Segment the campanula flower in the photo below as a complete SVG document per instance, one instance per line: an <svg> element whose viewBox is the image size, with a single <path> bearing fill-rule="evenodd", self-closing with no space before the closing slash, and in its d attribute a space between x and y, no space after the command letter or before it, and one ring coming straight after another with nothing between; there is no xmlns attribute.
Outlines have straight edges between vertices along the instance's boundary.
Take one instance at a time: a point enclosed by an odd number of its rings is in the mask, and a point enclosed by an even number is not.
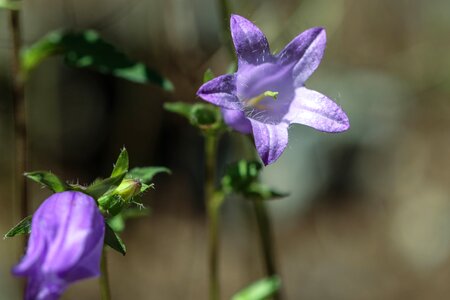
<svg viewBox="0 0 450 300"><path fill-rule="evenodd" d="M25 300L49 300L58 299L68 285L78 280L98 276L100 272L100 264L105 230L104 219L100 212L94 199L87 195L79 192L68 191L54 194L44 201L34 214L32 219L31 232L26 253L19 264L13 268L13 274L28 277L28 282Z"/></svg>
<svg viewBox="0 0 450 300"><path fill-rule="evenodd" d="M238 69L236 73L217 77L201 86L197 94L201 98L222 108L224 120L229 126L243 133L252 133L258 153L265 165L273 163L281 155L288 143L288 128L290 124L295 123L306 125L325 132L340 132L349 129L349 120L345 113L334 101L318 92L305 88L305 82L317 68L323 56L326 43L326 34L324 29L319 27L309 29L294 38L282 51L275 55L271 54L268 42L265 36L258 27L243 17L236 15L232 15L230 24L232 37L235 47L238 60Z"/></svg>

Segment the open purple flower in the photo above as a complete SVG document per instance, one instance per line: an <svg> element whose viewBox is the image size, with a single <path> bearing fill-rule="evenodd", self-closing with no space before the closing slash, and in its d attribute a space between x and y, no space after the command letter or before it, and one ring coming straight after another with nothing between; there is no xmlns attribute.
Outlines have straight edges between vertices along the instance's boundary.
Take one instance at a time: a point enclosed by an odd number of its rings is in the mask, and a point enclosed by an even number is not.
<svg viewBox="0 0 450 300"><path fill-rule="evenodd" d="M197 95L207 101L221 107L225 122L234 129L243 133L253 133L255 143L258 153L265 165L273 163L281 155L288 143L288 128L290 124L295 123L306 125L325 132L340 132L349 129L349 121L344 111L332 100L318 92L305 88L305 82L317 68L323 56L326 43L325 29L317 27L309 29L299 35L294 39L278 54L272 56L266 36L250 21L238 15L232 15L230 28L238 59L238 69L236 73L217 77L201 86Z"/></svg>
<svg viewBox="0 0 450 300"><path fill-rule="evenodd" d="M26 253L19 264L13 268L13 274L28 277L28 282L25 300L49 300L58 299L69 284L79 280L100 275L100 265L105 229L104 220L93 198L80 192L67 191L54 194L44 201L33 216L30 236Z"/></svg>

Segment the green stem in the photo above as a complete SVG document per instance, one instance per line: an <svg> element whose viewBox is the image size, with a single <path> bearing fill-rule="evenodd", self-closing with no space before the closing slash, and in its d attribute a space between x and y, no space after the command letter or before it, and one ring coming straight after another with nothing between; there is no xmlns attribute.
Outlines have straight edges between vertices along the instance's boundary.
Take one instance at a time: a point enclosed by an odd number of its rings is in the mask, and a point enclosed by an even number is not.
<svg viewBox="0 0 450 300"><path fill-rule="evenodd" d="M224 197L222 193L215 191L216 164L217 142L217 135L211 134L205 134L206 177L205 178L205 203L207 211L208 223L208 244L209 278L209 300L220 300L219 261L219 249L220 245L219 234L220 212L220 207Z"/></svg>
<svg viewBox="0 0 450 300"><path fill-rule="evenodd" d="M271 277L275 275L279 275L277 272L275 259L273 234L271 224L270 217L264 202L264 200L258 199L253 199L254 208L257 221L264 261L266 273L267 277ZM278 300L282 299L281 293L279 290L272 298Z"/></svg>
<svg viewBox="0 0 450 300"><path fill-rule="evenodd" d="M27 168L27 133L26 110L26 105L24 91L24 79L21 65L20 52L22 45L22 33L20 19L20 12L17 10L13 10L9 12L9 20L12 43L12 75L13 85L12 92L14 127L15 155L15 190L20 208L21 219L27 217L29 209L28 207L26 178L23 175Z"/></svg>
<svg viewBox="0 0 450 300"><path fill-rule="evenodd" d="M107 253L106 248L103 248L102 256L101 261L101 274L99 280L100 289L101 297L102 300L110 300L111 298L110 286L109 281L108 268L108 264Z"/></svg>
<svg viewBox="0 0 450 300"><path fill-rule="evenodd" d="M219 0L220 11L221 15L222 25L222 39L225 44L226 47L228 52L233 59L235 57L234 46L231 39L231 35L229 31L229 24L231 12L229 5L229 0Z"/></svg>

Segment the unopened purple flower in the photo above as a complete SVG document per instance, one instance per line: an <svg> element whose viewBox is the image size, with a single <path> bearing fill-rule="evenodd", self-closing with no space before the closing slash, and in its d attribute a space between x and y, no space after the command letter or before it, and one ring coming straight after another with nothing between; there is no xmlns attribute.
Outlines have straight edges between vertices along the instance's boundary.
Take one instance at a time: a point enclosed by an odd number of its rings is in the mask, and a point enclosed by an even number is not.
<svg viewBox="0 0 450 300"><path fill-rule="evenodd" d="M13 274L28 277L28 282L25 300L49 300L58 299L69 284L79 280L100 275L100 265L105 229L104 220L93 198L80 192L67 191L54 194L44 201L34 214L32 220L31 233L26 254L18 265L13 268Z"/></svg>
<svg viewBox="0 0 450 300"><path fill-rule="evenodd" d="M340 132L349 129L349 120L343 110L332 100L318 92L305 88L305 82L317 68L323 56L326 43L325 29L317 27L307 30L296 37L278 54L272 56L266 36L250 21L238 15L231 15L231 32L238 59L238 69L236 73L217 77L201 86L196 94L205 100L222 108L223 116L226 123L234 129L243 133L253 133L256 148L264 164L270 164L277 160L284 150L288 142L288 128L290 124L295 123L306 125L325 132Z"/></svg>

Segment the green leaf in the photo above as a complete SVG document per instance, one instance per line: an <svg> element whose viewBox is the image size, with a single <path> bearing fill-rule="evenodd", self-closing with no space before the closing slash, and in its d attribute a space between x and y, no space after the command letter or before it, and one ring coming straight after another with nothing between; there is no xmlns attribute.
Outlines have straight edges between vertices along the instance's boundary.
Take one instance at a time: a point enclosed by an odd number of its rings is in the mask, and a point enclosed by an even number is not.
<svg viewBox="0 0 450 300"><path fill-rule="evenodd" d="M126 173L123 173L117 176L95 181L95 182L85 189L85 193L91 196L95 199L98 199L103 195L109 191L111 191L115 189L120 184L124 177L125 177Z"/></svg>
<svg viewBox="0 0 450 300"><path fill-rule="evenodd" d="M56 192L60 192L65 191L70 189L70 186L63 181L61 180L55 175L49 172L41 171L38 171L34 172L29 172L24 174L26 177L47 187L53 191Z"/></svg>
<svg viewBox="0 0 450 300"><path fill-rule="evenodd" d="M287 196L287 194L276 191L259 181L259 174L263 166L258 161L250 161L242 160L229 166L228 167L222 180L222 188L224 192L229 194L232 193L242 194L244 197L252 199L253 198L261 199L265 200L278 198Z"/></svg>
<svg viewBox="0 0 450 300"><path fill-rule="evenodd" d="M107 221L111 228L116 232L122 232L125 228L125 221L129 219L144 217L148 216L150 214L150 210L151 209L147 208L142 209L142 208L141 208L132 207L125 209L119 214L111 218Z"/></svg>
<svg viewBox="0 0 450 300"><path fill-rule="evenodd" d="M146 184L141 187L144 188L144 191L149 188L148 184L150 184L153 178L156 174L163 173L171 174L171 172L168 168L162 167L136 167L138 168L134 168L127 173L126 178L135 179L139 179L142 183ZM141 191L142 193L142 188Z"/></svg>
<svg viewBox="0 0 450 300"><path fill-rule="evenodd" d="M164 103L164 109L170 112L172 112L180 115L186 117L189 121L190 119L191 112L192 106L192 104L190 104L182 102L175 102L171 103Z"/></svg>
<svg viewBox="0 0 450 300"><path fill-rule="evenodd" d="M281 285L281 281L278 276L274 276L257 281L249 286L240 291L232 297L232 300L263 300L267 299L272 296L278 291Z"/></svg>
<svg viewBox="0 0 450 300"><path fill-rule="evenodd" d="M120 213L127 203L120 195L116 194L111 194L113 195L106 195L102 196L98 199L98 203L100 208L102 211L107 213L111 216L114 216Z"/></svg>
<svg viewBox="0 0 450 300"><path fill-rule="evenodd" d="M203 76L203 83L205 83L211 80L215 77L214 74L211 69L208 68L205 72Z"/></svg>
<svg viewBox="0 0 450 300"><path fill-rule="evenodd" d="M20 10L21 6L21 1L15 0L0 0L0 8L2 8L12 10Z"/></svg>
<svg viewBox="0 0 450 300"><path fill-rule="evenodd" d="M150 214L150 210L149 208L131 207L122 212L123 217L125 220L130 219L145 217L149 215Z"/></svg>
<svg viewBox="0 0 450 300"><path fill-rule="evenodd" d="M146 83L153 83L158 85L168 91L173 91L173 86L171 82L157 73L157 72L147 67L144 63L135 61L130 59L111 44L103 40L98 33L92 30L88 30L79 32L66 31L60 30L48 34L23 52L22 63L24 70L29 71L36 67L40 63L49 56L59 54L63 55L67 64L73 67L82 68L89 68L104 74L108 74L134 82L145 84Z"/></svg>
<svg viewBox="0 0 450 300"><path fill-rule="evenodd" d="M237 64L235 62L231 62L233 63L230 63L227 69L227 74L231 74L236 72L237 68Z"/></svg>
<svg viewBox="0 0 450 300"><path fill-rule="evenodd" d="M129 167L129 158L127 150L124 147L121 151L115 164L111 175L110 177L115 177L127 172Z"/></svg>
<svg viewBox="0 0 450 300"><path fill-rule="evenodd" d="M107 222L105 222L105 234L104 243L113 249L117 251L123 255L126 255L126 247L122 240L116 232L111 228Z"/></svg>
<svg viewBox="0 0 450 300"><path fill-rule="evenodd" d="M30 215L22 220L5 234L4 237L4 239L13 237L17 235L28 234L31 232L31 228L32 216Z"/></svg>
<svg viewBox="0 0 450 300"><path fill-rule="evenodd" d="M187 118L193 126L199 127L200 129L213 130L221 130L226 128L223 122L220 110L218 107L205 103L199 103L189 104L181 102L175 102L173 103L165 103L164 108L168 111L179 114Z"/></svg>
<svg viewBox="0 0 450 300"><path fill-rule="evenodd" d="M120 213L109 219L107 221L108 224L114 232L123 232L123 231L125 228L125 221L123 217L122 213Z"/></svg>

